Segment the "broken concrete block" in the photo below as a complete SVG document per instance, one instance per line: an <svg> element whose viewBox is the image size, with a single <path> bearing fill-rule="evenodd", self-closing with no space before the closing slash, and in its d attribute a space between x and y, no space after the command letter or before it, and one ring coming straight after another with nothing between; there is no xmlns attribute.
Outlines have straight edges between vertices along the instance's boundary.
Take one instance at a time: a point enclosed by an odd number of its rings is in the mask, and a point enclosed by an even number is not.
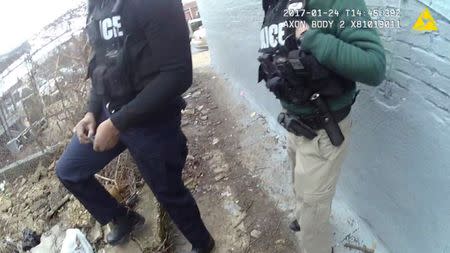
<svg viewBox="0 0 450 253"><path fill-rule="evenodd" d="M88 235L88 238L91 243L95 243L99 241L103 236L103 231L100 223L96 222L94 227L92 227Z"/></svg>

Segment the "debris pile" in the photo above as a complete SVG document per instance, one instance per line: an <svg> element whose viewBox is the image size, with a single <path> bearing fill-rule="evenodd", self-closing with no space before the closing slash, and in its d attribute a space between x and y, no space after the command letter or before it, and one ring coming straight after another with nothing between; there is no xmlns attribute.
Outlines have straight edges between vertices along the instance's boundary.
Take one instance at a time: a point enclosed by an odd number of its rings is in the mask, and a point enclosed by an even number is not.
<svg viewBox="0 0 450 253"><path fill-rule="evenodd" d="M11 182L5 183L5 191L0 194L0 232L3 236L2 240L7 237L13 242L17 244L21 243L25 250L31 247L28 246L35 246L36 238L52 228L55 224L60 223L65 227L71 227L84 228L87 230L94 224L92 219L82 205L70 195L67 191L59 182L54 172L55 162L48 167L44 167L40 163L32 175L23 175L18 177Z"/></svg>
<svg viewBox="0 0 450 253"><path fill-rule="evenodd" d="M53 249L60 247L66 230L72 228L77 228L85 235L94 248L100 249L105 247L104 239L105 231L109 228L100 226L74 196L69 193L59 181L55 173L55 161L50 166L46 167L40 163L32 174L22 175L13 180L2 182L2 192L0 192L0 246L0 252L17 252L10 248L26 250L33 248L32 252L48 252L49 247ZM124 204L131 208L139 205L139 201L143 198L153 200L149 192L142 193L144 184L137 171L128 153L124 153L109 164L97 177L113 195ZM155 217L160 215L158 211Z"/></svg>

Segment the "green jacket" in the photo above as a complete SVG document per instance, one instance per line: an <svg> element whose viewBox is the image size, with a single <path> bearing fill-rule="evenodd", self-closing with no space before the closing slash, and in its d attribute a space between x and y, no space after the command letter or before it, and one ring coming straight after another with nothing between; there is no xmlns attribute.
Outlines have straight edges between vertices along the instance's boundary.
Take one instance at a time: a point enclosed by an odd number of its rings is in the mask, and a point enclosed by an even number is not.
<svg viewBox="0 0 450 253"><path fill-rule="evenodd" d="M352 27L351 20L371 20L364 0L307 0L307 11L311 11L311 15L307 15L307 22L310 26L310 30L305 33L302 42L302 48L312 53L322 65L326 66L331 70L351 80L373 86L379 85L385 79L386 63L385 52L376 29L361 28L359 29ZM333 101L328 101L332 110L337 110L351 104L356 94L356 89L355 89ZM312 113L312 107L297 106L281 100L283 107L289 111L303 116ZM323 20L334 21L333 27L325 29L314 29L312 21ZM330 15L330 10L334 12L334 15ZM317 15L322 10L322 16ZM359 9L361 15L357 15ZM340 15L335 15L337 11ZM315 11L315 17L312 16Z"/></svg>

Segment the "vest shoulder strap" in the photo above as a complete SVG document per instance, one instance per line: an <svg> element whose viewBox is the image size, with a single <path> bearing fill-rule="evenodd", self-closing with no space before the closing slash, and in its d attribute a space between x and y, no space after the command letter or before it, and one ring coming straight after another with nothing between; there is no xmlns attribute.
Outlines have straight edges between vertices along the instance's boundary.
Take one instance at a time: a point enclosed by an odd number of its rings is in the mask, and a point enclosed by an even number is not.
<svg viewBox="0 0 450 253"><path fill-rule="evenodd" d="M88 23L91 17L93 11L95 7L95 5L94 0L89 0L88 2L87 11L88 11L86 19L86 23Z"/></svg>
<svg viewBox="0 0 450 253"><path fill-rule="evenodd" d="M99 3L95 1L97 0L88 0L88 6L87 11L88 9L87 17L88 21L90 17L96 6L96 4L98 4ZM112 12L113 13L120 13L122 10L124 4L124 0L116 0L116 1L113 7Z"/></svg>
<svg viewBox="0 0 450 253"><path fill-rule="evenodd" d="M265 13L267 13L267 12L269 8L269 6L273 4L273 0L263 0L262 3L263 6L262 6Z"/></svg>

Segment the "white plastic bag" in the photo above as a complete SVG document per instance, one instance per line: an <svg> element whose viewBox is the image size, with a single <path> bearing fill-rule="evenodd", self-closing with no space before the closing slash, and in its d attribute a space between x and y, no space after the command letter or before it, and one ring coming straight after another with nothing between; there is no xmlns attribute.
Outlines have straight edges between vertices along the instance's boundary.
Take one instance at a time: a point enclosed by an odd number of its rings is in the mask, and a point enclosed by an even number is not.
<svg viewBox="0 0 450 253"><path fill-rule="evenodd" d="M66 236L63 242L61 250L61 253L93 253L93 250L90 244L83 233L78 229L68 229L66 232Z"/></svg>

